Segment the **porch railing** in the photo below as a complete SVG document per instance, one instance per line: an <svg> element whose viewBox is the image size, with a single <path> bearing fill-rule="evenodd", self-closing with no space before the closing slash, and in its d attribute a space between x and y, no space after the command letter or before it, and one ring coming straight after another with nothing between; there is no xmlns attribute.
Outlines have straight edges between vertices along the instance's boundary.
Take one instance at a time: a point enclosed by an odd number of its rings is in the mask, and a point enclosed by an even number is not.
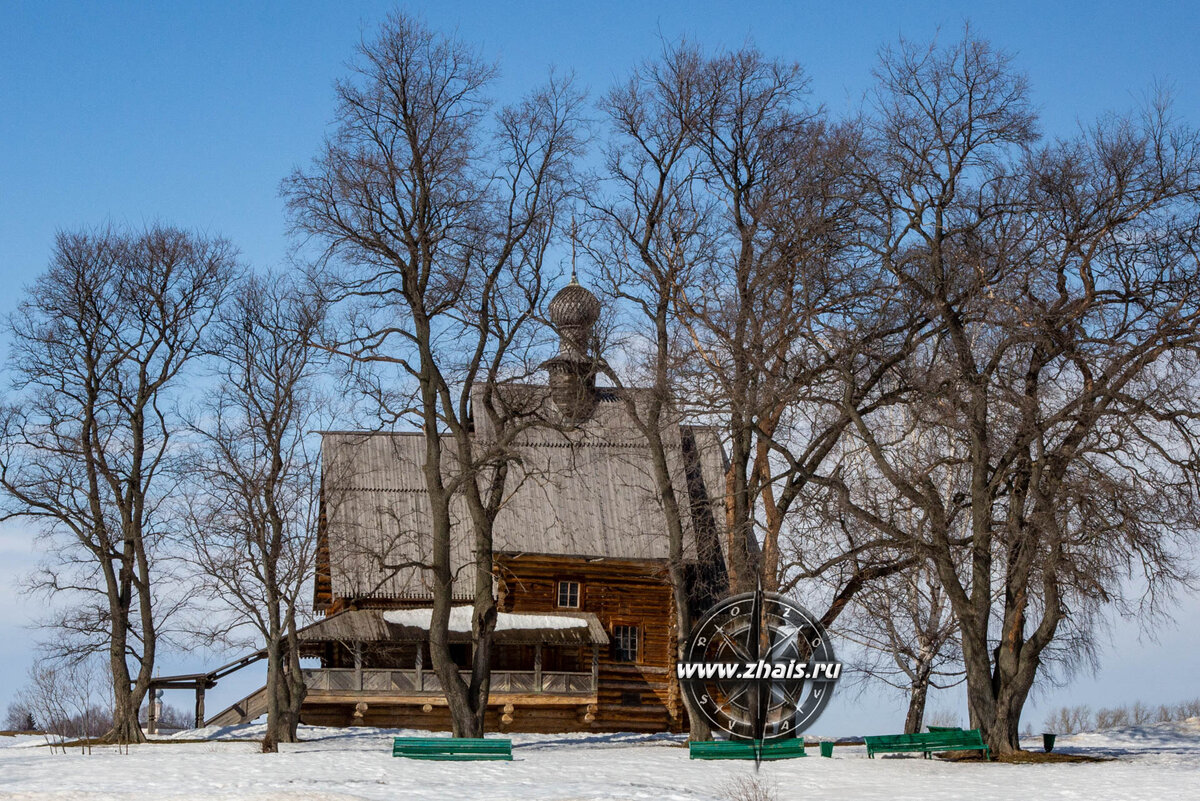
<svg viewBox="0 0 1200 801"><path fill-rule="evenodd" d="M440 695L442 691L440 679L432 670L321 668L302 671L309 692L415 695L420 694ZM573 695L588 696L596 693L594 672L528 671L492 670L491 675L491 692L506 693ZM461 674L469 681L470 673L465 671Z"/></svg>

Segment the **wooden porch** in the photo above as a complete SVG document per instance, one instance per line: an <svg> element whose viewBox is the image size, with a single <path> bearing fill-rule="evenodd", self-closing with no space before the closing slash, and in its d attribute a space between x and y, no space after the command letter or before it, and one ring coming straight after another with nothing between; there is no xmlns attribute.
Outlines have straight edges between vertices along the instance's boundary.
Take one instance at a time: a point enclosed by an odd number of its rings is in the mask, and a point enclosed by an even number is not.
<svg viewBox="0 0 1200 801"><path fill-rule="evenodd" d="M308 690L306 700L361 700L368 697L393 703L444 704L441 681L433 670L361 668L314 668L301 670ZM535 670L492 670L490 698L497 704L506 696L536 696L541 703L552 703L555 696L563 698L563 703L579 704L581 699L594 698L598 689L596 672L545 671ZM462 671L461 675L469 681L470 671Z"/></svg>
<svg viewBox="0 0 1200 801"><path fill-rule="evenodd" d="M307 690L301 714L302 722L333 726L356 725L434 729L450 729L449 711L441 682L432 665L423 610L418 608L402 614L398 622L388 622L385 610L345 610L308 628L300 635L305 654L321 658L321 666L302 670ZM487 714L489 728L511 731L574 731L591 727L598 709L601 651L609 641L596 616L582 611L566 615L545 615L534 618L501 614L495 636ZM469 681L472 650L469 631L453 627L449 633L451 653L464 679Z"/></svg>
<svg viewBox="0 0 1200 801"><path fill-rule="evenodd" d="M303 670L307 691L301 712L301 721L318 725L357 725L444 730L450 727L449 708L438 676L431 670L362 668L316 668ZM510 670L493 670L487 710L488 727L493 730L512 731L573 731L589 728L595 720L598 708L597 672ZM462 671L463 678L469 679L469 672Z"/></svg>

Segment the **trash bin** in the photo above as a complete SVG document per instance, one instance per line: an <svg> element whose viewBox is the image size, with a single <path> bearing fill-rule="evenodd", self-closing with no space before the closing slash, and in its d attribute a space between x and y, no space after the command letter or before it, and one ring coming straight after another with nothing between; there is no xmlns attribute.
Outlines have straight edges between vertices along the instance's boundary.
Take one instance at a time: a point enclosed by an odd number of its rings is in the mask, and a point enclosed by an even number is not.
<svg viewBox="0 0 1200 801"><path fill-rule="evenodd" d="M820 752L822 757L832 758L834 743L830 741L822 741L820 744Z"/></svg>
<svg viewBox="0 0 1200 801"><path fill-rule="evenodd" d="M1052 752L1055 744L1056 734L1050 733L1043 733L1043 745L1044 751L1048 753Z"/></svg>

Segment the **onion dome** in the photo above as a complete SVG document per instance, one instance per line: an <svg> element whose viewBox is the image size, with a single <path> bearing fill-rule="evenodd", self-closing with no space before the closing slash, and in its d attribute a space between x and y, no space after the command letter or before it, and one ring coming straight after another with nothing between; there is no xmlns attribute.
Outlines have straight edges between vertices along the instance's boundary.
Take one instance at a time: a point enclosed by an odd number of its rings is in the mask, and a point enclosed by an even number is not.
<svg viewBox="0 0 1200 801"><path fill-rule="evenodd" d="M550 302L548 309L551 322L560 335L560 355L585 359L592 329L602 310L600 302L592 292L572 278L572 282L559 291Z"/></svg>
<svg viewBox="0 0 1200 801"><path fill-rule="evenodd" d="M598 358L591 353L594 326L600 316L601 303L593 293L578 283L573 274L571 283L559 291L550 302L548 309L550 320L560 339L558 355L541 365L548 371L552 400L566 420L578 424L589 417L596 404L595 382Z"/></svg>
<svg viewBox="0 0 1200 801"><path fill-rule="evenodd" d="M569 284L558 292L549 304L549 313L551 321L557 330L569 328L590 328L598 320L602 305L593 293L581 285L573 278Z"/></svg>

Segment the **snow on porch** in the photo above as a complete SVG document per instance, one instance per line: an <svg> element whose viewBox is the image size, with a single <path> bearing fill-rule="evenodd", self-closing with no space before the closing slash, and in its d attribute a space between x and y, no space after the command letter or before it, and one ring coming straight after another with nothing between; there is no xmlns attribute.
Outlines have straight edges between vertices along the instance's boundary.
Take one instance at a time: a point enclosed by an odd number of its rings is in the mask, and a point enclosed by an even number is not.
<svg viewBox="0 0 1200 801"><path fill-rule="evenodd" d="M522 614L511 613L498 613L496 631L534 630L551 630L581 628L586 628L589 624L586 619L572 616ZM393 610L384 612L383 617L386 622L406 627L417 628L428 631L431 623L432 608L417 608L413 609ZM459 632L471 632L472 607L451 607L450 613L449 630Z"/></svg>

